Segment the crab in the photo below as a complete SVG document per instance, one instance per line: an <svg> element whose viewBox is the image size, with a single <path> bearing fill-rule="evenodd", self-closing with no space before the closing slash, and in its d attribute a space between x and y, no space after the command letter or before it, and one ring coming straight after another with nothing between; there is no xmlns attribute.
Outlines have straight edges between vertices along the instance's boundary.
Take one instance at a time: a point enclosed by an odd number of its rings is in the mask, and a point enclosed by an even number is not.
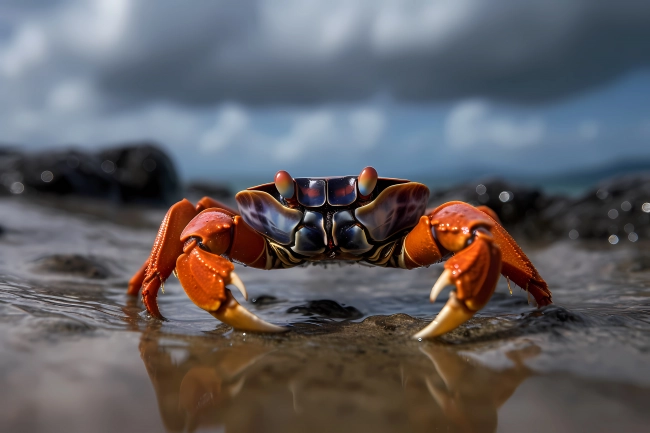
<svg viewBox="0 0 650 433"><path fill-rule="evenodd" d="M152 316L163 320L156 301L158 291L172 272L176 275L189 298L197 305L222 322L242 331L265 332L282 332L288 329L264 321L239 304L227 286L235 286L248 301L246 288L234 269L233 263L266 270L291 268L310 262L333 261L364 262L371 265L410 270L445 261L444 270L431 289L429 301L434 302L442 290L449 285L455 286L443 308L432 322L412 337L419 339L433 338L445 334L467 321L490 300L501 274L531 294L539 307L553 303L546 283L518 245L500 224L498 217L490 208L454 201L426 210L430 190L423 184L402 179L380 178L373 167L365 167L358 176L315 178L293 178L285 171L278 171L273 182L249 188L236 194L237 210L208 197L201 198L195 207L186 198L171 206L162 222L149 257L129 282L128 294L137 296L141 287L143 303Z"/></svg>

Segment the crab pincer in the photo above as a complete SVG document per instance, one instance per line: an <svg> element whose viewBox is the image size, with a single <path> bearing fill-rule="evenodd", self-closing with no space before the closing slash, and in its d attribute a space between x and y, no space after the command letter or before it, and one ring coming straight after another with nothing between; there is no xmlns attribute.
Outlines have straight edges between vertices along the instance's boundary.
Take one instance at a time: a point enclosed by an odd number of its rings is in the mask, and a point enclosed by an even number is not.
<svg viewBox="0 0 650 433"><path fill-rule="evenodd" d="M226 286L231 285L239 289L247 300L248 296L244 284L235 272L231 261L221 256L227 252L239 262L255 264L266 260L264 241L228 208L203 208L220 203L204 198L195 208L188 200L182 200L171 207L162 222L149 258L129 282L128 294L137 295L141 286L143 303L152 316L163 319L157 304L157 293L169 276L175 272L188 296L195 304L223 322L241 330L264 332L282 332L286 329L263 321L240 305Z"/></svg>
<svg viewBox="0 0 650 433"><path fill-rule="evenodd" d="M444 270L431 290L430 301L434 302L442 290L449 285L455 285L456 291L450 293L448 301L432 322L412 337L419 339L436 337L452 330L472 318L475 313L485 306L491 297L502 274L533 294L539 306L551 304L551 294L545 282L517 244L488 212L483 211L461 202L450 202L442 205L423 218L420 224L430 228L429 230L414 230L406 237L405 250L411 262L417 262L420 266L441 258L442 252L454 254L444 265Z"/></svg>
<svg viewBox="0 0 650 433"><path fill-rule="evenodd" d="M211 209L204 211L190 222L181 235L181 240L184 244L183 251L176 263L176 273L187 295L196 305L205 310L219 320L241 330L263 332L282 332L287 330L264 321L247 310L238 303L226 285L232 285L239 289L247 301L248 295L245 286L235 271L232 262L221 256L230 249L232 242L232 230L237 228L231 216L223 212Z"/></svg>

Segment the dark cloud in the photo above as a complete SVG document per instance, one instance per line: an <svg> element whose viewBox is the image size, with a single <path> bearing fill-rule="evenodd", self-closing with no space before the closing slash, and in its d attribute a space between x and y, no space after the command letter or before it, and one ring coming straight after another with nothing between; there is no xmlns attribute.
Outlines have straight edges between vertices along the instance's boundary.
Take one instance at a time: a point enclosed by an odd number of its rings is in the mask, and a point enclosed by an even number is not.
<svg viewBox="0 0 650 433"><path fill-rule="evenodd" d="M408 102L452 99L478 96L530 104L560 98L603 84L650 63L650 1L546 0L514 2L508 0L392 1L264 1L258 0L181 2L176 0L136 1L109 0L101 2L30 2L23 11L39 19L30 24L41 28L47 47L46 64L37 65L53 81L60 75L83 77L116 102L131 104L161 100L197 106L235 100L246 104L298 104L363 100L380 94ZM0 11L18 17L19 2L11 0ZM36 12L38 5L48 8L47 18Z"/></svg>
<svg viewBox="0 0 650 433"><path fill-rule="evenodd" d="M208 104L224 100L235 100L250 104L311 103L362 99L385 93L399 100L418 101L480 96L525 103L564 97L607 82L631 70L647 66L650 61L650 2L633 1L504 1L462 0L445 2L323 2L306 6L301 2L193 2L191 8L180 2L135 2L122 35L107 57L96 62L96 79L105 92L139 100L167 99L189 104Z"/></svg>

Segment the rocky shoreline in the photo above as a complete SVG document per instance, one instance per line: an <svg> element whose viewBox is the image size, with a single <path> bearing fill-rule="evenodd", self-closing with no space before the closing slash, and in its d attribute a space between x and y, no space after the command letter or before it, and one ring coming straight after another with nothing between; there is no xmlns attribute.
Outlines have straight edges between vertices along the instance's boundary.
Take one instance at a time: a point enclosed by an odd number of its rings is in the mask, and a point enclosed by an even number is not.
<svg viewBox="0 0 650 433"><path fill-rule="evenodd" d="M23 153L11 148L0 148L0 195L18 195L32 197L87 197L97 200L106 200L114 204L134 204L165 207L185 196L196 198L207 195L224 200L232 200L233 194L228 185L199 181L183 185L170 157L156 145L149 143L134 143L93 153L76 150L65 150L37 153ZM650 239L650 171L618 176L603 180L577 197L545 194L541 188L530 187L494 178L465 183L449 188L433 189L430 198L430 207L454 200L488 206L496 212L504 226L518 239L534 242L549 242L565 239L602 239L614 244L620 242L635 242L640 239Z"/></svg>

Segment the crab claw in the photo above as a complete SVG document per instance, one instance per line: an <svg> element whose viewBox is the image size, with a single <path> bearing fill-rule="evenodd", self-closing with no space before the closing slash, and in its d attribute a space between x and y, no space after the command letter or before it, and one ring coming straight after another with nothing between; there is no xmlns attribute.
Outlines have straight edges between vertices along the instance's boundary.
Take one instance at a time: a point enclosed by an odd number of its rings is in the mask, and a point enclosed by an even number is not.
<svg viewBox="0 0 650 433"><path fill-rule="evenodd" d="M227 324L236 329L247 331L272 333L281 332L286 332L288 329L271 324L261 319L240 305L233 296L230 290L226 290L226 299L218 309L209 313L222 322Z"/></svg>
<svg viewBox="0 0 650 433"><path fill-rule="evenodd" d="M476 231L471 244L459 252L445 263L445 269L432 289L430 299L432 303L444 287L452 284L456 285L456 292L451 292L447 302L441 311L429 325L413 336L416 339L424 339L439 336L454 329L467 321L488 302L494 291L500 275L501 267L501 250L494 244L492 235L487 229L481 228Z"/></svg>
<svg viewBox="0 0 650 433"><path fill-rule="evenodd" d="M206 246L197 239L193 237L186 241L183 252L179 257L176 264L176 271L181 284L188 296L196 305L205 310L221 321L239 330L259 332L282 332L287 330L264 321L247 310L238 303L226 286L232 285L238 288L247 299L247 292L241 280L234 271L234 265L226 259L220 256L204 250Z"/></svg>

